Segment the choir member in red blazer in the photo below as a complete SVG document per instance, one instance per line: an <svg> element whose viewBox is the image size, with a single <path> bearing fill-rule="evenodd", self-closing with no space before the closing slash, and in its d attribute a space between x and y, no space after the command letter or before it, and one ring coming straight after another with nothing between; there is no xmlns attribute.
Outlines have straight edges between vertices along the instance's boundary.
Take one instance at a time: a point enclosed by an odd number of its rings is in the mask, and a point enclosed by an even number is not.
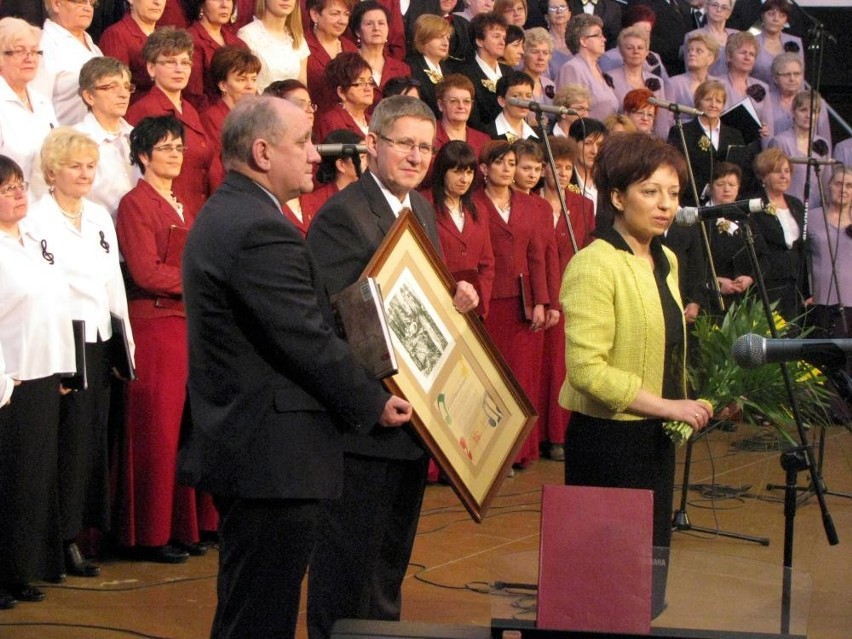
<svg viewBox="0 0 852 639"><path fill-rule="evenodd" d="M366 159L366 153L357 154L360 170L356 170L355 160L352 153L345 154L324 155L317 169L315 180L317 185L311 193L304 194L299 198L303 217L308 225L321 207L330 197L350 184L358 180L367 168ZM321 140L323 144L333 144L357 146L363 142L362 138L355 133L347 130L335 130Z"/></svg>
<svg viewBox="0 0 852 639"><path fill-rule="evenodd" d="M210 70L212 80L216 85L220 97L210 103L200 114L200 119L210 139L220 146L222 125L226 116L240 100L248 96L257 95L257 77L261 67L261 61L248 50L240 47L224 46L215 52L211 61Z"/></svg>
<svg viewBox="0 0 852 639"><path fill-rule="evenodd" d="M325 69L332 59L342 52L357 52L357 48L351 40L343 36L347 29L351 13L358 0L307 0L307 15L311 25L305 29L305 37L310 53L307 64L307 84L309 92L318 106L320 112L333 108L339 100L333 87L328 87L325 82Z"/></svg>
<svg viewBox="0 0 852 639"><path fill-rule="evenodd" d="M495 263L495 277L485 326L505 360L531 401L535 402L535 372L532 367L539 332L545 328L545 309L549 303L549 298L543 246L532 217L524 214L536 205L529 195L513 191L510 187L514 179L516 159L510 143L496 139L486 144L480 153L480 169L486 184L475 191L473 200L477 210L487 215ZM537 457L537 452L526 446L515 459L516 466L524 467Z"/></svg>
<svg viewBox="0 0 852 639"><path fill-rule="evenodd" d="M388 36L391 12L386 6L377 0L362 0L355 8L350 19L350 29L359 47L359 53L370 65L378 90L374 92L374 104L378 103L383 97L383 90L388 81L393 78L410 76L411 70L405 62L390 56Z"/></svg>
<svg viewBox="0 0 852 639"><path fill-rule="evenodd" d="M581 195L577 186L571 183L574 161L579 148L572 138L550 137L550 143L557 171L556 180L549 166L544 168L544 185L538 194L550 204L550 223L555 229L560 284L566 267L574 252L567 223L561 208L557 188L562 189L568 209L571 226L578 249L585 247L591 240L595 222L592 203ZM555 461L564 459L564 439L570 413L559 405L558 398L562 384L566 376L564 352L564 321L558 301L554 301L551 308L560 312L557 325L545 333L544 354L538 406L542 438L547 444L548 456Z"/></svg>
<svg viewBox="0 0 852 639"><path fill-rule="evenodd" d="M185 387L188 373L186 323L183 305L180 265L182 243L198 212L172 193L173 181L182 170L185 141L181 124L174 117L160 116L141 120L131 134L131 156L143 173L136 187L121 199L117 217L117 234L129 276L128 294L129 314L137 346L136 363L138 379L128 386L126 402L126 438L121 483L125 492L120 498L117 534L121 545L133 549L136 558L164 563L186 562L189 552L202 555L204 548L199 543L195 496L193 489L175 485L176 461L186 394Z"/></svg>
<svg viewBox="0 0 852 639"><path fill-rule="evenodd" d="M159 26L171 26L177 28L185 29L189 24L183 8L183 0L165 0L165 5L162 16L159 22Z"/></svg>
<svg viewBox="0 0 852 639"><path fill-rule="evenodd" d="M118 59L128 66L131 72L131 81L136 87L135 93L131 94L130 103L131 105L146 94L154 86L141 51L148 37L155 29L163 14L164 4L158 0L138 0L130 4L130 13L125 15L120 21L107 28L98 41L98 45L104 55Z"/></svg>
<svg viewBox="0 0 852 639"><path fill-rule="evenodd" d="M387 54L393 59L404 63L407 56L405 25L404 18L401 11L400 2L397 0L378 0L389 12L388 24L389 28L387 47Z"/></svg>
<svg viewBox="0 0 852 639"><path fill-rule="evenodd" d="M213 56L217 50L225 46L248 48L246 44L231 31L230 23L236 9L233 0L191 0L187 5L188 15L199 16L187 29L192 38L194 46L193 57L193 65L188 84L184 92L184 97L191 102L199 112L212 102L218 99L220 95L218 84L212 77L211 68Z"/></svg>
<svg viewBox="0 0 852 639"><path fill-rule="evenodd" d="M340 129L350 130L364 139L368 129L368 111L373 103L375 84L370 66L358 53L344 52L331 61L325 70L325 84L335 89L338 99L337 107L320 113L314 125L315 139L323 139L332 131Z"/></svg>
<svg viewBox="0 0 852 639"><path fill-rule="evenodd" d="M215 187L224 178L224 171L217 153L218 144L210 139L195 108L181 96L191 73L193 46L192 39L185 30L168 27L160 27L148 39L142 51L150 74L154 79L154 86L145 97L136 102L128 111L126 120L135 126L141 119L148 116L171 115L178 119L184 127L184 139L187 147L184 156L183 169L174 182L175 193L186 208L195 211L199 210Z"/></svg>

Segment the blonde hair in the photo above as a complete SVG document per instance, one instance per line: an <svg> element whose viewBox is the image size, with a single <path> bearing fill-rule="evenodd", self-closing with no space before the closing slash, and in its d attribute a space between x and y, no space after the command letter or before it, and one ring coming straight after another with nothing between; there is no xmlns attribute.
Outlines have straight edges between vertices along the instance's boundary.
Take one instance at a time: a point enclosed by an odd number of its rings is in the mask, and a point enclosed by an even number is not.
<svg viewBox="0 0 852 639"><path fill-rule="evenodd" d="M624 40L628 38L634 38L639 39L644 42L646 48L650 48L650 38L646 30L644 30L636 26L630 26L621 30L617 38L617 43L619 50Z"/></svg>
<svg viewBox="0 0 852 639"><path fill-rule="evenodd" d="M696 41L702 42L715 59L718 55L720 50L720 45L716 39L707 33L701 32L699 33L694 33L687 37L686 48L691 44Z"/></svg>
<svg viewBox="0 0 852 639"><path fill-rule="evenodd" d="M286 17L285 24L288 29L293 39L293 48L298 49L301 45L304 38L304 34L301 14L300 3L296 1L293 11ZM266 0L256 0L254 14L258 19L262 19L266 13Z"/></svg>
<svg viewBox="0 0 852 639"><path fill-rule="evenodd" d="M16 41L31 36L39 43L41 39L41 29L32 25L24 20L19 18L9 17L0 19L0 51L12 49Z"/></svg>
<svg viewBox="0 0 852 639"><path fill-rule="evenodd" d="M423 14L417 18L414 25L413 40L414 47L418 53L423 54L426 44L433 39L446 35L451 35L453 31L452 26L443 18L439 16L430 14Z"/></svg>
<svg viewBox="0 0 852 639"><path fill-rule="evenodd" d="M54 172L60 167L69 163L72 159L82 155L93 158L97 161L99 157L99 146L90 136L71 127L59 127L52 130L45 139L40 152L41 162L41 168L46 182L50 185L52 181L48 176L49 172Z"/></svg>
<svg viewBox="0 0 852 639"><path fill-rule="evenodd" d="M616 127L621 126L624 130L624 132L633 133L637 131L637 128L635 124L627 115L621 114L612 114L604 119L603 123L608 133L612 133Z"/></svg>

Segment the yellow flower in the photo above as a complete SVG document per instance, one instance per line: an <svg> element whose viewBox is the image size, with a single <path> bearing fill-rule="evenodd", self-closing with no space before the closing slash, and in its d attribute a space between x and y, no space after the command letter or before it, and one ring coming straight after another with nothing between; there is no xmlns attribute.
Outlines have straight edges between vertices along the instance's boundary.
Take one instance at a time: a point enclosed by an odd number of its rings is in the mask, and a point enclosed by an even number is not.
<svg viewBox="0 0 852 639"><path fill-rule="evenodd" d="M425 73L429 79L433 84L437 84L443 80L442 73L434 71L430 69L425 69Z"/></svg>
<svg viewBox="0 0 852 639"><path fill-rule="evenodd" d="M519 138L520 137L512 132L506 132L506 138L509 143L512 144L518 140Z"/></svg>
<svg viewBox="0 0 852 639"><path fill-rule="evenodd" d="M731 227L731 222L724 218L719 218L716 223L717 230L722 234L728 233Z"/></svg>
<svg viewBox="0 0 852 639"><path fill-rule="evenodd" d="M491 92L496 94L496 84L493 80L487 79L482 79L481 82L483 86Z"/></svg>
<svg viewBox="0 0 852 639"><path fill-rule="evenodd" d="M569 183L568 187L566 188L571 192L577 194L581 194L581 190L580 190L579 186L573 183Z"/></svg>
<svg viewBox="0 0 852 639"><path fill-rule="evenodd" d="M777 214L777 208L772 202L766 204L763 208L764 213L765 213L769 215L774 216Z"/></svg>
<svg viewBox="0 0 852 639"><path fill-rule="evenodd" d="M698 145L701 150L705 152L709 151L711 147L711 141L706 135L702 135L698 142Z"/></svg>

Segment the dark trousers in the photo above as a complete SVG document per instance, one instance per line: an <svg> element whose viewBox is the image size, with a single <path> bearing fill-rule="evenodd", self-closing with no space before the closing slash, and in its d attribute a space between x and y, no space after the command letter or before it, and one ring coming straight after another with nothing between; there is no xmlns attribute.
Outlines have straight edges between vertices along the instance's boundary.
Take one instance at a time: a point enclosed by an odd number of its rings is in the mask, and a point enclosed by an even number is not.
<svg viewBox="0 0 852 639"><path fill-rule="evenodd" d="M398 620L401 612L401 588L413 547L425 485L428 457L424 455L418 460L390 460L347 455L344 459L344 491L342 497L323 503L317 546L311 564L308 585L308 631L311 639L327 639L334 621L344 618Z"/></svg>
<svg viewBox="0 0 852 639"><path fill-rule="evenodd" d="M315 500L261 500L222 498L214 496L214 502L220 514L219 533L220 541L219 572L217 586L218 603L211 632L212 639L239 638L291 638L295 636L302 583L315 541L319 502Z"/></svg>

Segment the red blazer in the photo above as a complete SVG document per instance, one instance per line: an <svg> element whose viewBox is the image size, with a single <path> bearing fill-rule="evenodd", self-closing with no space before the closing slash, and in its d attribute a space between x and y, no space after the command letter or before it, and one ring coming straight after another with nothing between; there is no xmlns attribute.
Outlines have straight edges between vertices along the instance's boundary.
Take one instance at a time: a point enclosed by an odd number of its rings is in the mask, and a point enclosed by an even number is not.
<svg viewBox="0 0 852 639"><path fill-rule="evenodd" d="M547 280L548 295L552 308L558 303L559 291L561 286L562 272L560 268L555 231L553 226L552 207L548 201L536 194L529 195L531 207L529 211L535 225L536 231L539 235L539 240L544 248L545 267Z"/></svg>
<svg viewBox="0 0 852 639"><path fill-rule="evenodd" d="M545 250L541 243L540 234L536 232L533 216L523 214L536 206L529 195L513 192L511 196L511 213L508 224L504 222L489 198L485 193L484 188L478 188L473 194L475 206L480 215L487 215L492 246L495 259L495 276L491 299L498 299L520 297L520 275L523 275L527 286L527 300L530 305L549 304L548 284L545 263Z"/></svg>
<svg viewBox="0 0 852 639"><path fill-rule="evenodd" d="M199 211L210 194L224 177L224 171L218 153L218 143L213 141L208 135L195 108L187 100L182 100L182 112L178 111L162 90L155 86L147 95L132 106L128 111L126 120L134 126L144 117L170 115L176 117L184 126L184 143L189 149L185 152L181 174L173 181L174 191L183 206L193 211Z"/></svg>
<svg viewBox="0 0 852 639"><path fill-rule="evenodd" d="M224 121L231 110L221 97L214 101L210 102L205 109L200 112L200 120L211 141L215 142L220 149L221 146L221 133Z"/></svg>
<svg viewBox="0 0 852 639"><path fill-rule="evenodd" d="M430 166L426 176L421 184L422 188L429 188L432 183L432 173L435 159L438 152L450 139L440 120L438 120L436 128L435 147L435 151L430 162ZM473 149L474 153L477 158L483 145L492 139L486 134L466 126L466 141ZM477 188L483 184L481 173L477 170L474 174L474 182L471 188Z"/></svg>
<svg viewBox="0 0 852 639"><path fill-rule="evenodd" d="M342 106L338 105L332 109L324 112L316 118L313 129L315 139L319 141L324 140L329 133L335 130L342 129L348 130L358 135L361 139L365 139L365 135L349 113Z"/></svg>
<svg viewBox="0 0 852 639"><path fill-rule="evenodd" d="M308 225L325 202L333 195L339 191L336 185L333 181L332 183L323 185L311 192L300 196L300 201L302 208L303 215Z"/></svg>
<svg viewBox="0 0 852 639"><path fill-rule="evenodd" d="M495 258L492 248L487 214L480 209L476 220L469 210L465 211L465 225L460 232L445 207L436 213L437 226L444 262L456 281L464 280L474 285L480 298L478 313L483 318L487 318L495 275ZM431 191L421 192L433 204Z"/></svg>
<svg viewBox="0 0 852 639"><path fill-rule="evenodd" d="M165 8L160 20L157 24L158 27L165 26L172 26L185 29L189 23L183 10L181 0L165 0Z"/></svg>
<svg viewBox="0 0 852 639"><path fill-rule="evenodd" d="M253 21L256 4L256 0L236 0L236 19L233 25L230 26L231 30L235 33L239 31L239 29ZM302 7L302 11L304 11L304 4Z"/></svg>
<svg viewBox="0 0 852 639"><path fill-rule="evenodd" d="M142 56L142 49L147 39L146 35L128 13L118 22L112 25L105 30L98 41L98 45L104 55L118 59L129 67L131 72L131 81L136 87L136 92L129 97L131 105L143 97L153 86L153 82L148 73L146 63Z"/></svg>
<svg viewBox="0 0 852 639"><path fill-rule="evenodd" d="M307 84L309 93L314 103L318 105L319 114L335 107L339 101L335 87L329 87L325 80L325 68L332 59L319 42L312 28L307 28L305 34L305 39L310 51L307 61ZM342 51L359 52L356 46L348 39L341 37L341 43Z"/></svg>
<svg viewBox="0 0 852 639"><path fill-rule="evenodd" d="M188 231L194 223L197 211L184 205L184 221L173 208L146 180L140 179L135 187L121 199L117 213L116 230L120 249L130 276L127 291L130 318L151 318L184 315L181 299L182 291L180 264L165 264L171 227L176 227Z"/></svg>
<svg viewBox="0 0 852 639"><path fill-rule="evenodd" d="M388 9L390 13L388 42L385 47L387 54L392 58L400 61L404 61L406 57L406 37L404 20L401 11L400 2L397 0L377 0ZM404 75L410 75L409 72Z"/></svg>
<svg viewBox="0 0 852 639"><path fill-rule="evenodd" d="M390 79L400 77L411 77L411 70L407 63L391 57L387 50L387 44L384 59L384 65L378 89L374 91L374 98L373 107L384 97L383 92L385 86Z"/></svg>
<svg viewBox="0 0 852 639"><path fill-rule="evenodd" d="M184 97L191 102L200 113L207 105L215 101L220 97L221 93L210 75L210 67L213 55L221 46L209 34L197 20L187 30L192 37L194 45L193 64L188 84L183 93ZM227 28L223 28L222 33L226 46L235 46L246 49L247 45Z"/></svg>
<svg viewBox="0 0 852 639"><path fill-rule="evenodd" d="M282 207L282 212L287 219L292 222L301 233L303 238L306 236L312 217L310 217L303 211L303 220L299 220L297 216L293 212L285 203Z"/></svg>
<svg viewBox="0 0 852 639"><path fill-rule="evenodd" d="M578 249L585 248L593 239L592 235L595 225L592 201L578 193L574 192L570 187L565 190L565 198ZM564 216L560 214L555 230L560 267L560 271L563 273L574 253L571 243L567 225Z"/></svg>

